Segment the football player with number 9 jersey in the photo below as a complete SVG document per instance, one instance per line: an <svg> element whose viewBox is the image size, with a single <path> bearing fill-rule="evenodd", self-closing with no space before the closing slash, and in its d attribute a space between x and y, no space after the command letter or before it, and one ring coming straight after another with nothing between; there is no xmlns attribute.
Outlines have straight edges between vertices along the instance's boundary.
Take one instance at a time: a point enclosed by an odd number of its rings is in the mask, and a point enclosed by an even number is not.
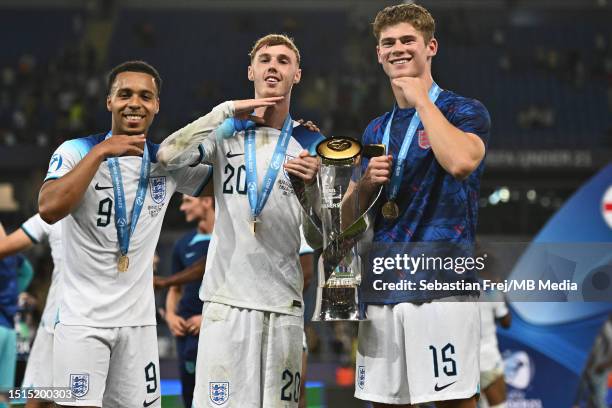
<svg viewBox="0 0 612 408"><path fill-rule="evenodd" d="M129 61L114 68L109 74L107 108L112 113L112 124L109 132L64 142L53 154L39 197L40 216L47 222L54 223L62 218L63 266L63 294L59 305L58 322L55 329L53 378L55 387L70 387L75 400L60 402L62 406L121 407L159 407L161 403L152 266L155 249L165 213L172 195L176 191L198 196L211 175L211 168L203 164L169 172L156 161L157 145L147 140L148 129L159 109L160 76L152 66L141 61Z"/></svg>

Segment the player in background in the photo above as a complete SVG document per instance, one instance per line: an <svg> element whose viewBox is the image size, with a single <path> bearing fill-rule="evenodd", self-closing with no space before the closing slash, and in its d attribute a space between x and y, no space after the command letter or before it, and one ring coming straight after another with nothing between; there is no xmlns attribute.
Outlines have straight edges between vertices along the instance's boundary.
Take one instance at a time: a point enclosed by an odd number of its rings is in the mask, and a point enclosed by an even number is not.
<svg viewBox="0 0 612 408"><path fill-rule="evenodd" d="M481 103L438 87L431 76L431 63L438 50L433 17L425 8L415 4L402 4L385 8L378 13L373 24L378 60L387 76L395 99L393 109L372 121L363 134L363 144L382 143L387 146L387 155L362 161L364 176L350 187L349 201L358 187L361 202L369 202L380 185L385 185L383 202L374 224L374 243L390 243L388 256L393 256L398 243L423 242L448 243L471 246L475 238L479 188L486 143L489 135L489 114ZM468 294L461 297L462 302L442 301L465 293L434 293L430 291L376 291L372 289L373 271L365 271L361 290L369 321L360 323L355 397L372 402L374 407L405 406L434 401L438 407L474 408L479 387L479 369L478 362L480 331L479 304ZM393 283L403 278L402 274L388 272L375 278ZM424 280L435 276L424 270ZM448 270L451 279L458 279L454 272Z"/></svg>
<svg viewBox="0 0 612 408"><path fill-rule="evenodd" d="M261 126L224 121L235 114L232 103L227 101L212 109L219 119L214 126L203 126L200 119L176 132L163 142L157 158L171 168L200 161L212 164L215 170L213 175L217 216L201 291L204 307L198 354L194 407L213 406L228 403L233 407L298 406L301 381L301 363L303 336L303 275L299 264L300 226L303 222L302 210L289 180L289 173L299 177L310 187L314 186L318 160L307 153L308 145L293 137L301 131L289 114L292 87L300 81L301 75L299 51L291 39L283 35L271 34L258 40L251 51L247 77L254 83L255 98L268 98L273 104L255 109L251 120Z"/></svg>
<svg viewBox="0 0 612 408"><path fill-rule="evenodd" d="M499 350L496 333L496 326L497 322L502 328L509 328L511 324L511 315L507 307L501 292L497 291L487 291L481 294L481 298L479 303L481 320L480 359L480 386L490 408L505 408L506 394L503 359Z"/></svg>
<svg viewBox="0 0 612 408"><path fill-rule="evenodd" d="M109 73L106 104L111 116L110 131L64 142L52 156L46 178L39 195L39 212L44 221L52 223L62 220L62 276L63 292L71 295L61 297L54 337L54 354L63 358L54 358L53 382L55 387L70 387L75 400L61 402L61 406L118 407L160 407L159 369L153 285L152 262L164 215L172 194L178 191L198 196L210 176L210 167L200 165L169 172L156 161L157 145L147 140L148 129L159 110L161 79L156 69L143 61L128 61L113 68Z"/></svg>
<svg viewBox="0 0 612 408"><path fill-rule="evenodd" d="M18 298L20 293L26 290L32 278L33 271L30 263L22 255L10 255L0 258L0 408L8 408L8 391L14 387L16 362L17 358L17 344L14 317L18 309ZM6 239L6 232L0 222L0 240Z"/></svg>
<svg viewBox="0 0 612 408"><path fill-rule="evenodd" d="M199 331L202 317L201 315L203 304L199 297L201 278L180 286L170 286L167 296L165 318L171 333L175 336L176 340L183 399L185 407L191 407L195 382L195 373ZM194 263L206 257L214 224L214 200L210 197L191 197L187 195L183 195L180 211L184 211L186 222L198 221L197 228L184 236L176 242L172 256L172 273L174 274L183 270Z"/></svg>
<svg viewBox="0 0 612 408"><path fill-rule="evenodd" d="M47 241L51 249L51 253L54 265L51 282L39 326L29 356L21 388L43 387L48 388L53 386L52 372L53 362L53 334L60 288L61 254L61 222L51 225L46 223L36 214L23 223L19 229L0 239L0 259L21 252L36 244ZM53 402L49 401L29 399L26 404L26 408L38 408L53 407Z"/></svg>

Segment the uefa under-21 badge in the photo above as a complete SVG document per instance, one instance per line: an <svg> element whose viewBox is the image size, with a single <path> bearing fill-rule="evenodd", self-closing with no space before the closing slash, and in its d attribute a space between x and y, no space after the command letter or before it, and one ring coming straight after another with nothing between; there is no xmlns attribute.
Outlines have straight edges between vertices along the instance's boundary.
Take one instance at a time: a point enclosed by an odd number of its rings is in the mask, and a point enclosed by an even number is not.
<svg viewBox="0 0 612 408"><path fill-rule="evenodd" d="M49 163L48 172L46 173L51 173L57 171L61 168L63 161L62 157L60 154L56 153L52 155L52 156Z"/></svg>

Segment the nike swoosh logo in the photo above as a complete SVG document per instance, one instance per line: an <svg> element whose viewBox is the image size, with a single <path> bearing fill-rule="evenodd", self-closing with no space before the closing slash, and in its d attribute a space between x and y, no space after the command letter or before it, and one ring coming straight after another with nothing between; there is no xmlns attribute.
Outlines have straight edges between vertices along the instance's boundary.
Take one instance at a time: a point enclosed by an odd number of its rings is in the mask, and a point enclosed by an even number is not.
<svg viewBox="0 0 612 408"><path fill-rule="evenodd" d="M104 187L99 186L99 185L97 182L95 186L94 185L95 190L102 190L114 188L112 186Z"/></svg>
<svg viewBox="0 0 612 408"><path fill-rule="evenodd" d="M240 153L236 154L231 153L231 151L229 151L228 153L227 151L226 157L229 158L240 156L245 154L244 153Z"/></svg>
<svg viewBox="0 0 612 408"><path fill-rule="evenodd" d="M436 392L441 391L457 382L458 381L455 381L440 387L436 384L434 388L434 389Z"/></svg>
<svg viewBox="0 0 612 408"><path fill-rule="evenodd" d="M148 407L157 401L160 397L159 396L153 400L149 402L147 402L146 399L143 403L143 407Z"/></svg>

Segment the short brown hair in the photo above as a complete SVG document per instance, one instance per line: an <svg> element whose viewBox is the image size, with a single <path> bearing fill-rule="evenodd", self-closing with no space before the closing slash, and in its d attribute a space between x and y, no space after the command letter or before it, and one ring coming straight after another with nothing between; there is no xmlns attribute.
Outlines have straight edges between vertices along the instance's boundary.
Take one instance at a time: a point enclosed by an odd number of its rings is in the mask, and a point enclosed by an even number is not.
<svg viewBox="0 0 612 408"><path fill-rule="evenodd" d="M284 45L290 49L296 54L297 60L299 66L301 57L298 49L294 42L294 40L286 35L282 34L269 34L263 37L262 37L256 41L248 55L252 61L258 51L263 47L269 46Z"/></svg>
<svg viewBox="0 0 612 408"><path fill-rule="evenodd" d="M377 40L380 40L380 33L384 28L404 22L411 24L414 28L422 34L426 44L434 37L435 29L435 22L428 10L421 6L416 4L401 4L399 5L389 6L378 12L373 23L373 33Z"/></svg>

